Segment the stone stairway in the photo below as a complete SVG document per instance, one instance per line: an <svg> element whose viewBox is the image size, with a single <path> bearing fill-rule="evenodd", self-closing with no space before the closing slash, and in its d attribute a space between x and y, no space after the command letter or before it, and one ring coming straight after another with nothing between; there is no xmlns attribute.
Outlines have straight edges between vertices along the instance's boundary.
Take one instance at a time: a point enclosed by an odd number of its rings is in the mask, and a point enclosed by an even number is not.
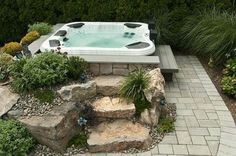
<svg viewBox="0 0 236 156"><path fill-rule="evenodd" d="M138 123L133 123L132 119L135 113L135 106L133 103L117 97L116 96L119 90L121 82L123 81L124 77L118 76L98 76L95 80L97 87L97 92L104 96L94 101L92 104L93 109L97 118L101 118L103 119L101 123L94 127L89 130L90 132L88 141L89 152L106 152L119 151L126 150L132 148L136 148L140 149L147 148L151 144L152 140L149 134L149 129Z"/></svg>

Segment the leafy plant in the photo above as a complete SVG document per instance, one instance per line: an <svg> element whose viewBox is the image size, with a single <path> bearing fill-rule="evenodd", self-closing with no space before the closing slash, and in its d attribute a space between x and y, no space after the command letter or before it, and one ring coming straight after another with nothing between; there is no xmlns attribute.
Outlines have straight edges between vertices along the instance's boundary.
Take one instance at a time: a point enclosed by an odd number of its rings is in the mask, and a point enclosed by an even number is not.
<svg viewBox="0 0 236 156"><path fill-rule="evenodd" d="M126 99L134 101L134 102L136 109L136 115L139 116L141 112L147 108L149 108L151 104L148 102L145 96L144 91L148 86L150 81L150 77L147 76L142 69L138 69L138 70L130 74L125 80L120 89L120 96Z"/></svg>
<svg viewBox="0 0 236 156"><path fill-rule="evenodd" d="M29 29L28 28L28 32L36 31L41 35L45 35L51 32L52 30L52 26L47 23L42 22L38 22L31 25L28 25Z"/></svg>
<svg viewBox="0 0 236 156"><path fill-rule="evenodd" d="M34 97L38 99L40 102L41 103L47 103L52 104L55 98L56 97L54 92L53 91L48 89L44 89L44 90L39 89L33 92Z"/></svg>
<svg viewBox="0 0 236 156"><path fill-rule="evenodd" d="M159 124L157 128L157 131L160 133L166 133L173 132L175 130L174 125L174 120L172 118L168 117L164 118L160 118Z"/></svg>
<svg viewBox="0 0 236 156"><path fill-rule="evenodd" d="M0 154L7 155L27 155L31 148L32 149L33 148L35 144L35 140L31 137L26 128L21 124L20 123L13 120L1 120L0 118Z"/></svg>
<svg viewBox="0 0 236 156"><path fill-rule="evenodd" d="M81 132L70 140L68 145L70 146L74 145L79 147L84 148L87 146L87 142L88 136L84 133L86 132L81 131Z"/></svg>
<svg viewBox="0 0 236 156"><path fill-rule="evenodd" d="M223 77L221 82L221 86L223 91L224 92L229 95L234 97L235 99L236 97L236 58L232 59L231 59L227 61L225 65L225 69L223 71Z"/></svg>
<svg viewBox="0 0 236 156"><path fill-rule="evenodd" d="M11 55L5 53L1 53L3 54L0 54L0 82L3 81L7 80L10 72L9 70L9 66L13 60Z"/></svg>
<svg viewBox="0 0 236 156"><path fill-rule="evenodd" d="M31 43L40 37L40 34L36 31L32 31L28 33L21 39L21 44L30 44Z"/></svg>
<svg viewBox="0 0 236 156"><path fill-rule="evenodd" d="M68 72L68 77L74 80L78 80L82 74L85 74L87 69L87 62L83 59L79 57L77 57L71 56L73 57L69 57L67 62Z"/></svg>
<svg viewBox="0 0 236 156"><path fill-rule="evenodd" d="M16 42L8 42L10 43L6 43L2 49L1 49L3 53L5 53L9 54L13 56L15 56L15 53L22 50L22 47L20 43Z"/></svg>
<svg viewBox="0 0 236 156"><path fill-rule="evenodd" d="M235 56L235 52L234 50L236 46L236 26L235 28L236 21L236 17L232 14L225 12L221 12L214 9L210 12L206 11L199 14L201 15L192 16L186 19L186 23L182 29L183 43L185 47L190 49L194 51L195 53L211 57L215 62L215 64L223 63L226 59L231 58Z"/></svg>

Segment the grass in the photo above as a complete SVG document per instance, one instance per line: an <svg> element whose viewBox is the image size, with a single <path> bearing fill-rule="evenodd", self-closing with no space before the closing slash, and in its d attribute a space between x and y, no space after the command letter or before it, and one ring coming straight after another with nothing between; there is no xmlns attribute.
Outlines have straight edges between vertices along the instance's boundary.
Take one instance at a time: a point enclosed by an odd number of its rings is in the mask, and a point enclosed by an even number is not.
<svg viewBox="0 0 236 156"><path fill-rule="evenodd" d="M175 129L174 124L174 120L172 118L168 117L164 118L160 118L159 124L157 128L157 131L160 133L166 133L173 132Z"/></svg>
<svg viewBox="0 0 236 156"><path fill-rule="evenodd" d="M37 90L33 92L33 96L39 100L41 104L42 103L47 103L52 104L55 98L56 97L54 92L51 90L47 89L45 90Z"/></svg>

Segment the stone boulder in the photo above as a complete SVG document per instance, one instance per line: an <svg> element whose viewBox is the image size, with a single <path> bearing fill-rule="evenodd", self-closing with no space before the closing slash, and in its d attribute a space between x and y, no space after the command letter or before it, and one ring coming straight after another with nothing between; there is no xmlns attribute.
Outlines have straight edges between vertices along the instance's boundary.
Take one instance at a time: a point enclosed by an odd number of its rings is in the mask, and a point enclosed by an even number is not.
<svg viewBox="0 0 236 156"><path fill-rule="evenodd" d="M7 86L0 86L0 117L8 112L17 102L20 96L17 94L11 92Z"/></svg>
<svg viewBox="0 0 236 156"><path fill-rule="evenodd" d="M66 101L75 101L73 102L83 101L90 98L94 97L96 94L96 83L93 81L88 81L87 83L75 84L62 87L58 92L61 98Z"/></svg>
<svg viewBox="0 0 236 156"><path fill-rule="evenodd" d="M109 122L104 122L99 125L91 130L88 141L88 147L90 152L111 152L125 150L131 148L136 148L141 149L146 148L151 144L152 140L149 134L150 130L138 123L134 123L130 121L126 120L115 120L117 121Z"/></svg>
<svg viewBox="0 0 236 156"><path fill-rule="evenodd" d="M119 92L120 87L122 82L124 79L124 77L122 76L117 76L112 75L108 76L99 76L95 78L95 80L97 88L97 93L107 96L113 95L117 95Z"/></svg>
<svg viewBox="0 0 236 156"><path fill-rule="evenodd" d="M132 118L135 113L135 105L132 103L126 101L122 99L118 98L103 97L103 98L97 100L92 103L92 105L94 109L94 111L97 117L110 118Z"/></svg>
<svg viewBox="0 0 236 156"><path fill-rule="evenodd" d="M70 139L79 133L78 126L79 111L76 107L76 104L71 102L67 102L60 106L56 106L49 114L41 116L33 116L29 118L18 118L18 120L24 124L32 135L36 138L38 142L42 144L47 146L52 149L59 152L64 152Z"/></svg>
<svg viewBox="0 0 236 156"><path fill-rule="evenodd" d="M155 69L150 71L146 74L150 77L150 82L148 87L145 91L144 89L144 93L147 99L151 104L151 108L147 109L143 112L141 114L140 121L151 126L154 126L158 124L159 118L161 114L160 101L165 98L165 90L164 92L165 81L163 76L159 68L157 68Z"/></svg>

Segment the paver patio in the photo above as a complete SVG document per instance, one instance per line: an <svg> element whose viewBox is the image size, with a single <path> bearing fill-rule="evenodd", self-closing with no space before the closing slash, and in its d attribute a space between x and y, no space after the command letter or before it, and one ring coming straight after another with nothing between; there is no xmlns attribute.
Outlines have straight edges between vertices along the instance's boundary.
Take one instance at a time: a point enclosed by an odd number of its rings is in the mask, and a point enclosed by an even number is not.
<svg viewBox="0 0 236 156"><path fill-rule="evenodd" d="M103 153L97 154L92 154L93 155L122 156L120 155L130 156L128 155L147 156L151 156L166 155L170 156L177 155L202 155L235 156L236 154L236 127L233 119L224 102L199 61L196 56L176 56L176 60L180 69L179 73L175 74L173 81L166 84L166 93L167 101L171 103L176 103L177 107L177 120L175 123L176 131L165 136L162 142L156 147L149 152L134 154L129 154L111 153L107 154ZM82 154L81 156L86 156ZM91 154L86 154L88 156Z"/></svg>

